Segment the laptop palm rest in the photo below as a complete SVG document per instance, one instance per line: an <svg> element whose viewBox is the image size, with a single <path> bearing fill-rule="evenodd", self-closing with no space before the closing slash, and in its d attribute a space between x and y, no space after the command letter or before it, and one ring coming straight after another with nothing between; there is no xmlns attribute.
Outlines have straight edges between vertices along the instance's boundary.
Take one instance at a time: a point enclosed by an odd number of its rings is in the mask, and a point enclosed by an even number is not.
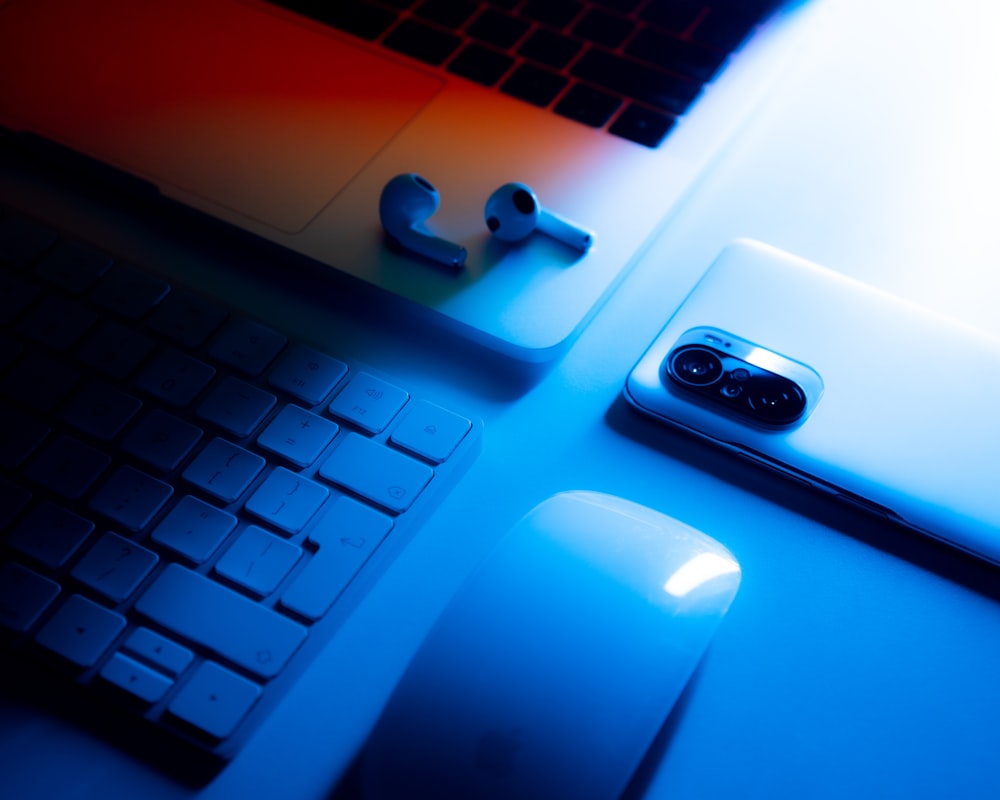
<svg viewBox="0 0 1000 800"><path fill-rule="evenodd" d="M183 0L158 9L128 0L97 0L82 5L71 0L42 3L14 0L0 11L4 32L0 58L0 123L14 129L27 129L156 184L166 196L192 195L288 233L301 230L443 86L443 81L258 8L234 15L226 5Z"/></svg>

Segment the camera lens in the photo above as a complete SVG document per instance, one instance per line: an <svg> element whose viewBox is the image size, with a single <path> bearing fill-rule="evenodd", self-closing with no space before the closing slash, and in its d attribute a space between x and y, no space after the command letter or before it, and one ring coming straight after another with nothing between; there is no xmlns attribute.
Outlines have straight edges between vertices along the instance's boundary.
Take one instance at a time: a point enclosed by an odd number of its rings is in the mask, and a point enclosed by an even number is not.
<svg viewBox="0 0 1000 800"><path fill-rule="evenodd" d="M712 384L720 378L723 372L722 360L711 349L695 346L677 349L670 357L669 366L669 373L678 381L693 386L706 386Z"/></svg>
<svg viewBox="0 0 1000 800"><path fill-rule="evenodd" d="M795 383L777 376L762 379L758 379L747 397L747 402L750 407L762 421L772 424L782 424L792 422L801 415L805 407L805 397L802 391Z"/></svg>

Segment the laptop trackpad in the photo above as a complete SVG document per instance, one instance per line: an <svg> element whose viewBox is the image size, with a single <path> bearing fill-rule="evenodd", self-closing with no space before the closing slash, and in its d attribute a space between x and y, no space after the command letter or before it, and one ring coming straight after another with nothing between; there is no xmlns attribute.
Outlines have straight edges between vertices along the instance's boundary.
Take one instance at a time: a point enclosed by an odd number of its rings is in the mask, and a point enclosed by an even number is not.
<svg viewBox="0 0 1000 800"><path fill-rule="evenodd" d="M300 230L442 87L442 81L351 45L284 12L234 0L179 0L163 6L124 0L45 0L14 0L0 8L0 124L34 132L152 181L168 196L192 195L290 233Z"/></svg>

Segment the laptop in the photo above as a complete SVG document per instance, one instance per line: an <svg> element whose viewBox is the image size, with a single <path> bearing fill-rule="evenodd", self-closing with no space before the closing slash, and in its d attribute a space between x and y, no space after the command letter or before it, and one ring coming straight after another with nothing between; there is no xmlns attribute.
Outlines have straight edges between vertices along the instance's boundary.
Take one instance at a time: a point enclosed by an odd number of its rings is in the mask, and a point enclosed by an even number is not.
<svg viewBox="0 0 1000 800"><path fill-rule="evenodd" d="M65 0L8 0L0 10L0 126L63 146L138 179L170 199L404 299L423 317L520 361L545 362L563 353L767 88L769 77L785 63L795 39L784 30L795 13L769 12L774 0L538 2L447 0L345 0L338 2L231 0L179 0L157 10L125 0L99 0L83 5ZM392 177L415 172L438 188L441 207L426 223L435 234L466 248L464 268L444 267L388 245L377 216L381 190ZM584 254L540 234L511 245L493 240L484 220L484 205L494 189L513 180L530 185L542 206L595 233L594 245Z"/></svg>

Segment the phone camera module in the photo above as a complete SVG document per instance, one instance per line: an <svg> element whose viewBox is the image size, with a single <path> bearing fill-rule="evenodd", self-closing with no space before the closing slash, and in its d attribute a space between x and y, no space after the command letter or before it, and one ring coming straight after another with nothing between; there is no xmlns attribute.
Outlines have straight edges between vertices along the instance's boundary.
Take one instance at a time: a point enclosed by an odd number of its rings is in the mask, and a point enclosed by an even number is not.
<svg viewBox="0 0 1000 800"><path fill-rule="evenodd" d="M791 379L753 364L730 353L726 353L701 345L694 344L679 346L668 355L665 365L666 377L680 389L751 422L769 427L779 427L791 424L802 416L806 407L806 396L800 386Z"/></svg>
<svg viewBox="0 0 1000 800"><path fill-rule="evenodd" d="M710 349L696 346L677 349L670 358L669 370L671 375L680 382L692 386L701 387L710 385L716 382L723 374L723 367L722 360Z"/></svg>

